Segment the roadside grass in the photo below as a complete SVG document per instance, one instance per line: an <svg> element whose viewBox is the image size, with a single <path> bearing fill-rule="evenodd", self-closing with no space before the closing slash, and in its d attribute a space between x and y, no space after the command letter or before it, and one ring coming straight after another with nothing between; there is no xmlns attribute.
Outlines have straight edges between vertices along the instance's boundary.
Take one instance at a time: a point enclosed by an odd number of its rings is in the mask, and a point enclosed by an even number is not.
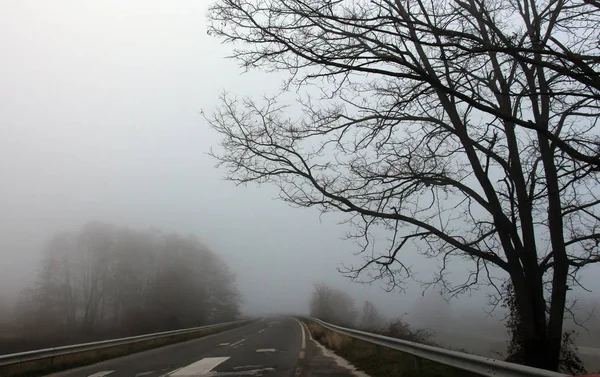
<svg viewBox="0 0 600 377"><path fill-rule="evenodd" d="M352 363L356 368L374 377L387 377L391 376L412 377L474 377L477 375L420 358L420 367L417 371L415 357L406 353L371 344L364 341L348 337L326 329L314 322L304 319L314 339L333 351L338 355Z"/></svg>

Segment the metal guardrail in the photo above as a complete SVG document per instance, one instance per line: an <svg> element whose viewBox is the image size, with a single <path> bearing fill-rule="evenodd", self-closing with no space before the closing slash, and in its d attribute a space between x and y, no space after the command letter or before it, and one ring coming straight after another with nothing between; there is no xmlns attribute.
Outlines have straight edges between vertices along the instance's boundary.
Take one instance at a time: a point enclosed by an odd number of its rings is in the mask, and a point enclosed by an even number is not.
<svg viewBox="0 0 600 377"><path fill-rule="evenodd" d="M252 320L240 320L230 322L204 326L177 330L154 333L136 336L94 342L72 345L29 351L4 355L0 355L0 367L10 365L27 362L75 353L92 350L97 350L108 347L127 345L145 341L207 330L211 330L223 327L249 322Z"/></svg>
<svg viewBox="0 0 600 377"><path fill-rule="evenodd" d="M384 347L393 349L424 359L474 373L479 375L491 377L567 377L568 375L536 368L521 365L484 357L422 344L398 339L339 326L328 323L315 318L310 318L311 320L332 331L354 338Z"/></svg>

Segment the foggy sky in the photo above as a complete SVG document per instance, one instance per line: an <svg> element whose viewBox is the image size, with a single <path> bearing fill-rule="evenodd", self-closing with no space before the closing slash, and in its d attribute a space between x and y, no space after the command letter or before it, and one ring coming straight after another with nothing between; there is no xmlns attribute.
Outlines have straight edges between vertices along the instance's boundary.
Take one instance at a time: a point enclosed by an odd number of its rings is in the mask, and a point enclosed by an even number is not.
<svg viewBox="0 0 600 377"><path fill-rule="evenodd" d="M233 61L224 59L232 50L206 34L206 11L209 1L17 1L0 1L0 101L0 178L1 207L0 212L0 285L5 293L32 281L42 244L56 231L77 229L90 219L139 228L154 226L170 232L194 233L213 250L223 256L237 275L246 313L307 312L311 284L322 281L346 290L359 300L370 298L389 316L410 312L421 291L413 284L406 295L385 293L378 287L352 284L335 270L342 262L353 263L356 246L340 239L348 228L336 223L344 218L333 214L320 219L316 210L298 210L276 200L277 190L270 186L238 187L222 179L224 172L214 167L215 161L206 154L219 140L200 115L201 110L212 111L221 92L258 95L278 89L280 77L254 72L243 74ZM462 298L480 312L486 295L477 293L475 298ZM435 262L425 265L420 261L416 269L425 272L435 269Z"/></svg>

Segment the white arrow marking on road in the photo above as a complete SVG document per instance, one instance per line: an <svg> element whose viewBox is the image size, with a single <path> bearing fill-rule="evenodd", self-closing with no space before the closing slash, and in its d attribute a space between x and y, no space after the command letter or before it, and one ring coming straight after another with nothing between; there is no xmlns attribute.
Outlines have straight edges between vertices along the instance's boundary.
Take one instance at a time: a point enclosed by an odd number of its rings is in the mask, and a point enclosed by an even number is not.
<svg viewBox="0 0 600 377"><path fill-rule="evenodd" d="M213 357L211 358L205 358L200 360L180 369L169 375L174 377L177 376L181 377L188 376L196 376L208 373L209 372L216 367L230 358L231 357Z"/></svg>
<svg viewBox="0 0 600 377"><path fill-rule="evenodd" d="M88 376L89 377L103 377L108 375L115 371L113 370L109 370L111 371L103 371L97 372L93 374Z"/></svg>

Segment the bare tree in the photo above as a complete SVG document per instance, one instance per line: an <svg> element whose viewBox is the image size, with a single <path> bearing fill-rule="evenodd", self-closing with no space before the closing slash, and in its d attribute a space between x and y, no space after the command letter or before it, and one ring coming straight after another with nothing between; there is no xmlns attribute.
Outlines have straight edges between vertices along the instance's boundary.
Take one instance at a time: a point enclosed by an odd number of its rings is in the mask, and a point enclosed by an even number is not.
<svg viewBox="0 0 600 377"><path fill-rule="evenodd" d="M35 310L30 315L31 320L41 325L62 331L76 326L76 319L78 303L77 294L77 284L74 265L69 257L75 251L75 246L72 240L72 235L67 233L60 233L52 238L45 247L44 258L35 286L26 290L27 295L34 304L29 303L29 306L24 298L21 304ZM24 312L20 310L19 316L25 316Z"/></svg>
<svg viewBox="0 0 600 377"><path fill-rule="evenodd" d="M311 316L330 322L347 326L352 326L356 320L357 314L354 304L354 300L345 292L331 287L323 283L315 284L311 302Z"/></svg>
<svg viewBox="0 0 600 377"><path fill-rule="evenodd" d="M101 223L94 222L86 224L77 238L76 243L77 251L69 256L76 264L76 270L78 273L78 278L77 285L80 290L80 295L82 302L83 316L81 325L84 332L90 332L101 315L106 296L106 290L109 278L109 269L111 253L114 258L115 242L114 236L115 232L114 227Z"/></svg>
<svg viewBox="0 0 600 377"><path fill-rule="evenodd" d="M600 139L596 130L600 98L599 71L600 8L597 2L582 0L433 0L426 2L419 0L219 0L211 9L209 32L237 46L233 56L243 67L289 72L284 88L289 93L259 100L222 96L222 105L206 119L223 136L223 150L214 154L229 171L228 178L238 183L271 182L279 186L282 198L294 205L346 212L366 253L365 264L347 271L350 276L386 280L392 289L411 276L410 268L400 258L411 244L414 251L441 260L440 273L432 280L453 295L484 283L494 286L500 303L502 281L512 281L524 345L524 364L554 370L558 368L568 287L579 284L576 273L587 265L599 262L598 172ZM458 284L445 278L451 256L472 262L467 280ZM372 249L371 230L381 226L391 231L389 249ZM286 103L294 88L299 100Z"/></svg>
<svg viewBox="0 0 600 377"><path fill-rule="evenodd" d="M371 301L365 300L363 306L362 313L360 319L360 326L362 329L373 330L381 329L385 322L383 317L380 313L378 309Z"/></svg>
<svg viewBox="0 0 600 377"><path fill-rule="evenodd" d="M45 249L45 256L35 286L26 290L18 312L23 324L35 329L44 329L46 338L87 337L99 334L123 335L196 326L206 323L233 320L239 315L240 296L236 286L235 278L224 261L194 238L171 234L166 235L158 231L138 231L117 228L103 223L88 223L80 232L62 233L52 238Z"/></svg>

